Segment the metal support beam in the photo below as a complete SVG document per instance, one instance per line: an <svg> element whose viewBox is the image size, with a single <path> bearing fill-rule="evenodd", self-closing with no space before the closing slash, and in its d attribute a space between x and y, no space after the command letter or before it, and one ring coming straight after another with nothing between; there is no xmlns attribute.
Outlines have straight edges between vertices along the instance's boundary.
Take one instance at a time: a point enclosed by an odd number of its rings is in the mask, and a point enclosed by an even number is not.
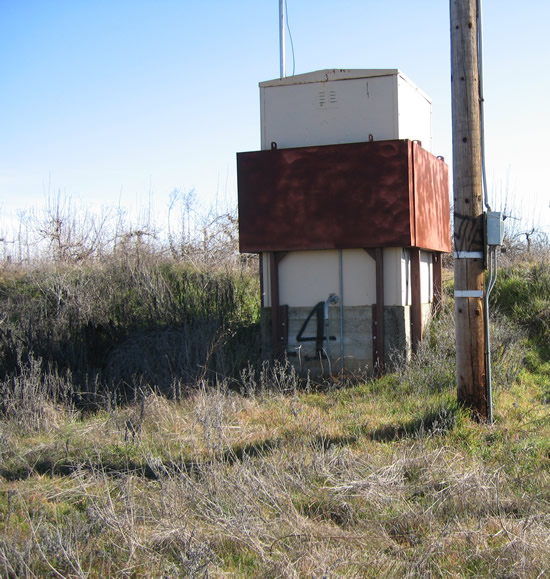
<svg viewBox="0 0 550 579"><path fill-rule="evenodd" d="M373 364L376 371L381 374L385 368L385 343L384 320L384 269L383 248L377 248L375 249L366 249L367 253L375 260L376 266L376 304L373 310Z"/></svg>
<svg viewBox="0 0 550 579"><path fill-rule="evenodd" d="M435 315L441 311L442 305L442 256L440 252L434 252L432 255L432 268L433 272L432 291L433 296L432 307L432 314Z"/></svg>
<svg viewBox="0 0 550 579"><path fill-rule="evenodd" d="M421 287L420 256L420 249L415 247L410 248L411 266L411 302L412 348L413 352L417 352L418 346L422 339L422 329L423 331L422 316Z"/></svg>
<svg viewBox="0 0 550 579"><path fill-rule="evenodd" d="M285 358L288 338L288 310L287 306L281 306L279 298L279 263L288 252L269 252L270 283L271 307L271 318L272 354L274 360Z"/></svg>

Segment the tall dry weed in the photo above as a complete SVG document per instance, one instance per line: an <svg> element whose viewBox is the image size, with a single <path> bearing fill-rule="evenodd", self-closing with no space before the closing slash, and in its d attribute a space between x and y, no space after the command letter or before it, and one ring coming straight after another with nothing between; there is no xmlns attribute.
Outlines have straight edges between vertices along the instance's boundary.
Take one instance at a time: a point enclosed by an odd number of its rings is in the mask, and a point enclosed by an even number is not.
<svg viewBox="0 0 550 579"><path fill-rule="evenodd" d="M31 357L26 363L19 362L20 371L0 381L0 415L2 419L14 425L22 431L34 431L49 430L60 425L73 410L73 386L70 374L61 375L54 369L43 370L43 361Z"/></svg>

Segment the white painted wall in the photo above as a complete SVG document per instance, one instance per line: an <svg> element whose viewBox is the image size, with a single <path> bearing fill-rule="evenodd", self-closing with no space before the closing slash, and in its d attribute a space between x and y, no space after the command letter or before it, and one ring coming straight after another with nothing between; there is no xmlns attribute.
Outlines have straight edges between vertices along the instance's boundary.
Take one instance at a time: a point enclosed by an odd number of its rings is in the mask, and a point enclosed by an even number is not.
<svg viewBox="0 0 550 579"><path fill-rule="evenodd" d="M287 253L279 264L279 298L281 304L287 304L293 307L312 307L320 301L325 301L332 292L340 297L339 252L335 250L318 251L296 251ZM342 250L343 282L344 306L362 306L376 304L376 268L374 260L362 249Z"/></svg>
<svg viewBox="0 0 550 579"><path fill-rule="evenodd" d="M421 291L421 302L424 304L433 302L433 270L432 253L424 251L420 251Z"/></svg>
<svg viewBox="0 0 550 579"><path fill-rule="evenodd" d="M375 262L365 250L361 249L343 250L344 294L344 306L356 306L371 305L376 303L376 266Z"/></svg>
<svg viewBox="0 0 550 579"><path fill-rule="evenodd" d="M384 302L385 306L401 306L410 305L411 301L410 276L410 265L409 252L400 248L384 248Z"/></svg>
<svg viewBox="0 0 550 579"><path fill-rule="evenodd" d="M314 250L288 252L279 263L279 299L281 304L287 304L293 307L311 307L320 301L326 300L330 293L334 293L340 297L339 259L337 250ZM344 306L360 306L376 304L376 269L375 262L364 249L352 249L342 251ZM410 253L406 248L384 248L384 301L386 306L406 306L411 304ZM425 304L433 302L433 274L432 253L425 251L420 251L421 302ZM266 307L271 307L269 258L269 254L265 252L262 256L263 264L263 289L262 304Z"/></svg>
<svg viewBox="0 0 550 579"><path fill-rule="evenodd" d="M413 140L418 140L422 142L422 147L428 151L432 152L432 116L431 103L416 86L403 76L398 76L398 130L399 138L407 138Z"/></svg>
<svg viewBox="0 0 550 579"><path fill-rule="evenodd" d="M403 248L401 251L401 280L402 285L401 290L401 298L402 300L401 305L411 305L412 301L411 276L411 269L410 250L407 248Z"/></svg>
<svg viewBox="0 0 550 579"><path fill-rule="evenodd" d="M357 79L319 83L300 84L281 87L271 87L263 90L262 107L262 149L269 149L273 140L280 148L334 144L368 141L370 133L378 140L398 138L397 105L393 95L394 78L387 76L374 79Z"/></svg>
<svg viewBox="0 0 550 579"><path fill-rule="evenodd" d="M338 251L298 251L290 252L279 262L279 295L280 303L295 307L312 307L320 301L325 301L331 293L339 294L339 282Z"/></svg>

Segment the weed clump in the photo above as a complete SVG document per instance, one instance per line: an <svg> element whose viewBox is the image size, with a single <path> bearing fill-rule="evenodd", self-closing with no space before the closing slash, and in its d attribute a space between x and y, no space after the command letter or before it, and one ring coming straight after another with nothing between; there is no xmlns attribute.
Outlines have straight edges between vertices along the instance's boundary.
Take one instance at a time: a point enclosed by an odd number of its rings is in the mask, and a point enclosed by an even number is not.
<svg viewBox="0 0 550 579"><path fill-rule="evenodd" d="M59 426L74 410L73 394L74 389L70 373L62 375L56 370L51 368L44 372L43 361L31 357L26 364L19 359L20 372L7 377L0 381L0 417L7 422L23 432L46 431Z"/></svg>
<svg viewBox="0 0 550 579"><path fill-rule="evenodd" d="M536 341L539 346L547 346L550 333L550 265L546 258L539 261L531 262L521 262L503 270L500 274L494 289L492 297L492 303L495 308L526 331L530 339Z"/></svg>

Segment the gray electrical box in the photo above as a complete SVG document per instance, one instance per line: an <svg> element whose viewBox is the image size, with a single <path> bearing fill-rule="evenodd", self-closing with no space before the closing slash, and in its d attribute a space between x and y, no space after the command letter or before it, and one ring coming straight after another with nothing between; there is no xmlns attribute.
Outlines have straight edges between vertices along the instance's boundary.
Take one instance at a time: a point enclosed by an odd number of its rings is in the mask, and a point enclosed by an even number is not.
<svg viewBox="0 0 550 579"><path fill-rule="evenodd" d="M502 245L504 237L504 223L502 213L490 211L486 213L486 229L487 245L492 246L498 246Z"/></svg>

